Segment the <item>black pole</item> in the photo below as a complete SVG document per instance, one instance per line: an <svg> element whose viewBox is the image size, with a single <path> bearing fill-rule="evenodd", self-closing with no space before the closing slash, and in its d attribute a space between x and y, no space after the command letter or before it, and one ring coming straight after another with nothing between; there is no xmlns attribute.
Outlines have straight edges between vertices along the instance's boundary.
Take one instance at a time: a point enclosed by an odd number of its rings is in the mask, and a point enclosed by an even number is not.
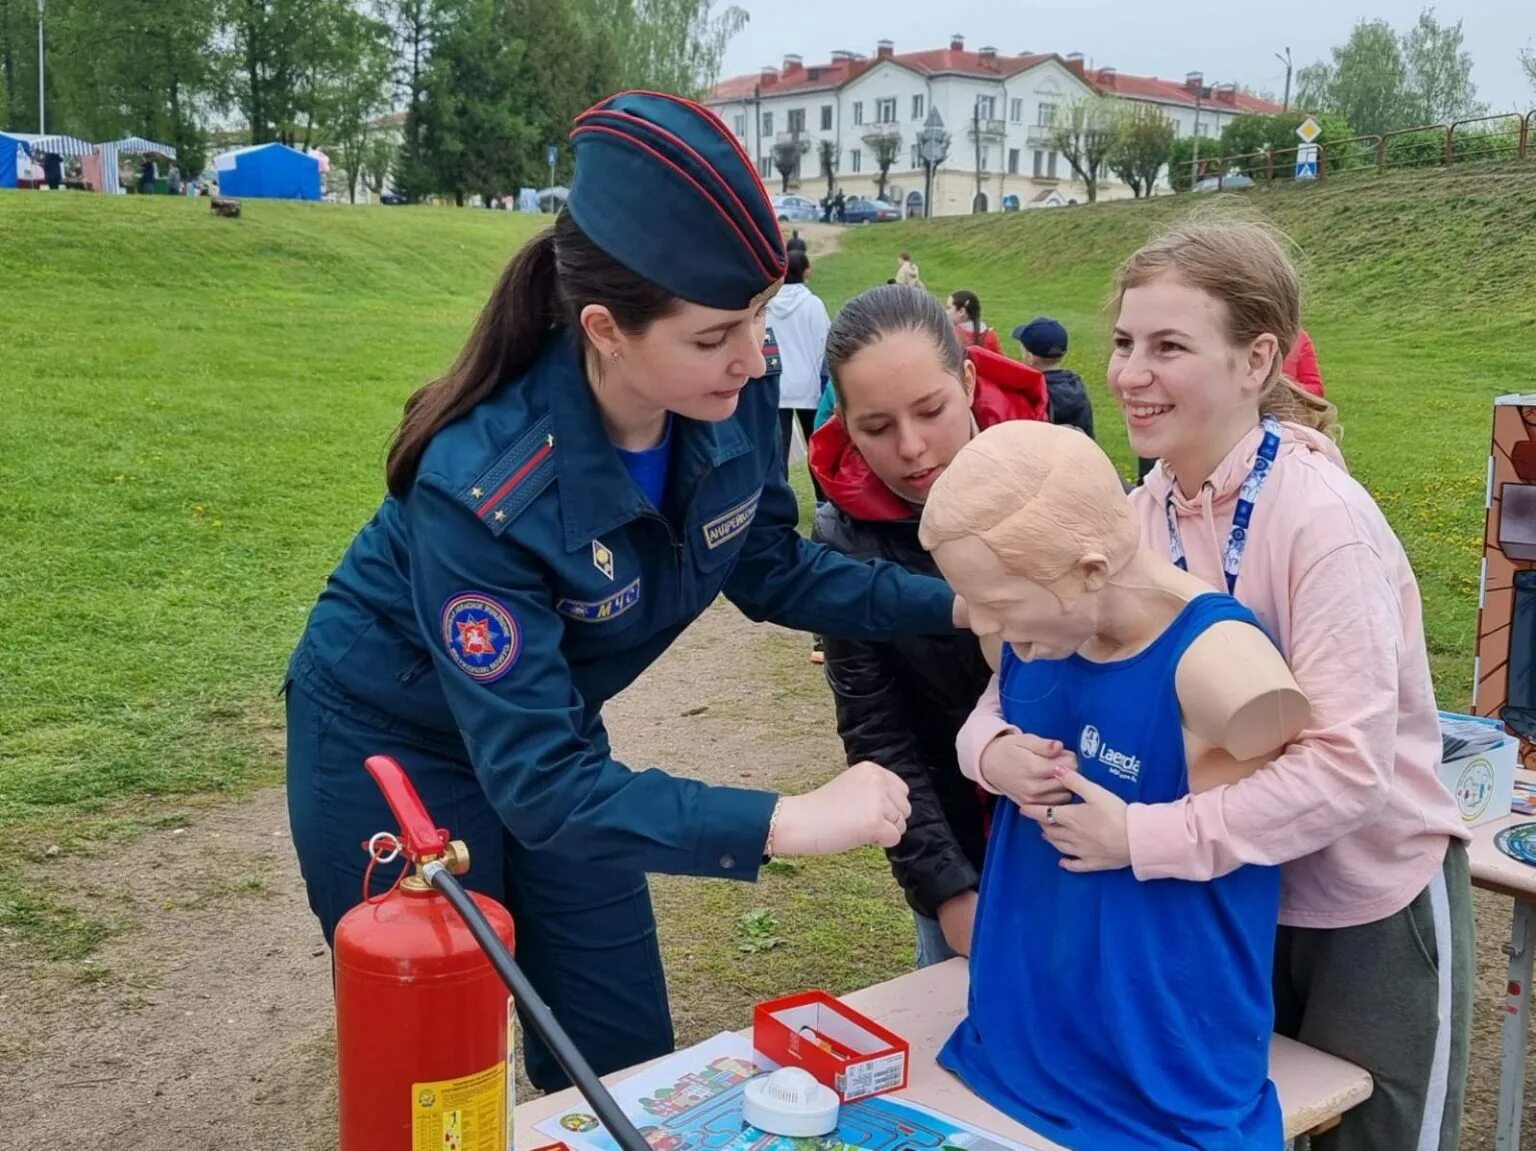
<svg viewBox="0 0 1536 1151"><path fill-rule="evenodd" d="M429 883L446 898L463 920L514 997L525 1021L548 1047L560 1065L623 1151L653 1151L626 1116L523 973L480 909L441 861L432 861L423 866L422 873Z"/></svg>

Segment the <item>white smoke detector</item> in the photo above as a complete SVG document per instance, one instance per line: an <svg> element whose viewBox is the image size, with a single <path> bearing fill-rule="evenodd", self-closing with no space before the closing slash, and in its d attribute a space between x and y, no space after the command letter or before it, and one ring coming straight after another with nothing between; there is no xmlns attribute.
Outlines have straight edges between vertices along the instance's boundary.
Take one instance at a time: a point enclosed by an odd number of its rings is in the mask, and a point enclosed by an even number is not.
<svg viewBox="0 0 1536 1151"><path fill-rule="evenodd" d="M745 1122L769 1134L795 1138L814 1137L832 1133L837 1127L840 1100L836 1092L819 1082L807 1071L798 1067L785 1067L750 1080L743 1090L743 1118Z"/></svg>

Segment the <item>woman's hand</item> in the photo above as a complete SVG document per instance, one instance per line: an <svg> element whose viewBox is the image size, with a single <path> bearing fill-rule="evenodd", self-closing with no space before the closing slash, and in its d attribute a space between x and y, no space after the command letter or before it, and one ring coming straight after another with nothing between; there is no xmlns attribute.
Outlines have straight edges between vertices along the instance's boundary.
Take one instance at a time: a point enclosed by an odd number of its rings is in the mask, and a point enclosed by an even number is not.
<svg viewBox="0 0 1536 1151"><path fill-rule="evenodd" d="M782 798L771 850L777 855L811 855L834 854L870 844L893 848L903 837L911 811L907 784L899 777L874 763L862 762L851 767L825 785L807 794Z"/></svg>
<svg viewBox="0 0 1536 1151"><path fill-rule="evenodd" d="M1058 769L1075 772L1077 764L1075 755L1065 750L1060 741L1048 740L1026 733L1005 733L992 740L983 750L978 764L982 785L1022 806L1032 805L1065 804L1071 802L1072 794L1062 783L1057 774Z"/></svg>
<svg viewBox="0 0 1536 1151"><path fill-rule="evenodd" d="M1022 813L1041 824L1045 838L1064 856L1060 867L1072 872L1091 872L1121 869L1131 865L1127 823L1127 804L1112 792L1089 780L1074 770L1057 770L1063 785L1084 802L1078 803L1021 806Z"/></svg>

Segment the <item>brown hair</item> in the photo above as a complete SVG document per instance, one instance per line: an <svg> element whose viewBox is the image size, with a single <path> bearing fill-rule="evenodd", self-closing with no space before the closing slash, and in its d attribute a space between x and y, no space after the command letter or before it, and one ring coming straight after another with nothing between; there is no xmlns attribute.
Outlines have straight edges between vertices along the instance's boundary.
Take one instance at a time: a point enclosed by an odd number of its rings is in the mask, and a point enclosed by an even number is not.
<svg viewBox="0 0 1536 1151"><path fill-rule="evenodd" d="M1286 238L1274 228L1255 220L1230 219L1192 219L1163 233L1130 256L1117 271L1109 310L1117 316L1126 291L1169 275L1216 298L1225 305L1228 337L1234 345L1247 345L1264 333L1273 334L1280 345L1259 399L1260 413L1331 434L1337 430L1337 411L1331 403L1300 388L1283 374L1282 363L1295 343L1300 326L1301 278L1286 251Z"/></svg>
<svg viewBox="0 0 1536 1151"><path fill-rule="evenodd" d="M928 292L908 285L888 284L869 289L850 300L842 307L830 327L826 342L825 356L837 406L845 408L845 399L837 381L848 361L861 351L894 333L911 332L925 336L933 342L939 361L947 373L962 380L967 356L958 336L939 302Z"/></svg>
<svg viewBox="0 0 1536 1151"><path fill-rule="evenodd" d="M680 306L677 297L616 261L587 237L566 211L561 213L552 228L535 237L514 256L499 278L468 339L447 373L412 394L391 440L386 467L388 490L399 499L409 493L422 457L433 435L489 397L501 384L522 375L533 364L547 335L559 327L580 333L579 315L589 303L606 306L621 329L636 335Z"/></svg>
<svg viewBox="0 0 1536 1151"><path fill-rule="evenodd" d="M959 308L965 312L971 324L975 338L979 342L982 333L981 322L981 304L979 298L974 292L967 290L957 290L951 294L950 299L952 305Z"/></svg>

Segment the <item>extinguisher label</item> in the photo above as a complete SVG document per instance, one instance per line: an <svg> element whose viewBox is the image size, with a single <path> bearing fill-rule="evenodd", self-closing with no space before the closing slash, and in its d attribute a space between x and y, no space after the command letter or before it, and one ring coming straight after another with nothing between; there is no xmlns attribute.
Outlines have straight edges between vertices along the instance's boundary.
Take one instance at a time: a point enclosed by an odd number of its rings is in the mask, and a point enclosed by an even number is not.
<svg viewBox="0 0 1536 1151"><path fill-rule="evenodd" d="M413 1137L412 1151L506 1151L508 1134L507 1080L505 1066L500 1063L475 1075L446 1081L413 1083L412 1090Z"/></svg>

